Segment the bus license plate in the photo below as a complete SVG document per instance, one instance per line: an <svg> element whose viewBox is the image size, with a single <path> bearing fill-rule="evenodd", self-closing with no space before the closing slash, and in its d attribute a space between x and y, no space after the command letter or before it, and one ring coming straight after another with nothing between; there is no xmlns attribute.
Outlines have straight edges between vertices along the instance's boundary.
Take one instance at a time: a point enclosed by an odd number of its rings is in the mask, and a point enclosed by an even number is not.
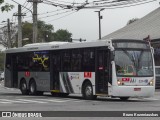
<svg viewBox="0 0 160 120"><path fill-rule="evenodd" d="M134 88L134 91L141 91L141 88Z"/></svg>

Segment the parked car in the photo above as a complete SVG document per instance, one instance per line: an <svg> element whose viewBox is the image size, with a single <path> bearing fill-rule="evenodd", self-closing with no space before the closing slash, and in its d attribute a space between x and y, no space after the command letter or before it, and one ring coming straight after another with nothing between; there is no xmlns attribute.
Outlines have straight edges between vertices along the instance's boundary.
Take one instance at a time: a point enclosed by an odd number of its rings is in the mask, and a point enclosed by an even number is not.
<svg viewBox="0 0 160 120"><path fill-rule="evenodd" d="M160 66L155 66L156 79L156 83L155 87L156 89L160 89Z"/></svg>

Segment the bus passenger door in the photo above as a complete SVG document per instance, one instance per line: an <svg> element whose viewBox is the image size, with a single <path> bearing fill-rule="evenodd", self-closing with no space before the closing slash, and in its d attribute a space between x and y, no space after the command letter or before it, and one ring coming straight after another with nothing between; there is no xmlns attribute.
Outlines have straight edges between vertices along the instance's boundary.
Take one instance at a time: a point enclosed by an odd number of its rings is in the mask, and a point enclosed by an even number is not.
<svg viewBox="0 0 160 120"><path fill-rule="evenodd" d="M109 73L109 59L110 61L109 55L109 51L107 50L97 50L97 56L96 54L97 59L96 57L97 62L96 67L96 92L97 94L101 94L105 93L103 94L108 94L108 89Z"/></svg>
<svg viewBox="0 0 160 120"><path fill-rule="evenodd" d="M13 55L12 58L12 63L11 61L12 65L13 69L12 67L12 72L13 86L14 88L18 88L18 75L17 64L16 55Z"/></svg>
<svg viewBox="0 0 160 120"><path fill-rule="evenodd" d="M50 67L51 77L51 85L50 83L51 87L51 90L60 90L59 86L60 88L59 78L59 74L61 66L60 62L61 64L60 53L58 52L54 53L51 55L51 67L50 65L51 69Z"/></svg>
<svg viewBox="0 0 160 120"><path fill-rule="evenodd" d="M18 75L17 66L16 59L16 55L8 54L6 56L5 71L5 87L14 88L18 88Z"/></svg>

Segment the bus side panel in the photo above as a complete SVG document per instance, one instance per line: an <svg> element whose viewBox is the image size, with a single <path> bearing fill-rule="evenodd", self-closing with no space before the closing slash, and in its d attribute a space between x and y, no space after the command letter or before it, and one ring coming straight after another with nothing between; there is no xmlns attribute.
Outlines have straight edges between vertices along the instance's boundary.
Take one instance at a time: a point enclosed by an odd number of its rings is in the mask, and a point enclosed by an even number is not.
<svg viewBox="0 0 160 120"><path fill-rule="evenodd" d="M38 91L50 91L50 72L37 72L35 76L36 79L34 80L36 80L37 88Z"/></svg>
<svg viewBox="0 0 160 120"><path fill-rule="evenodd" d="M81 94L82 85L85 80L89 80L91 83L93 87L93 94L95 94L95 72L60 72L60 92L65 93L70 93Z"/></svg>
<svg viewBox="0 0 160 120"><path fill-rule="evenodd" d="M72 84L71 79L72 81L72 77L68 75L70 74L67 72L60 72L59 76L60 80L60 92L65 93L75 93L75 87L76 89L78 84Z"/></svg>
<svg viewBox="0 0 160 120"><path fill-rule="evenodd" d="M37 89L37 91L50 91L50 72L31 72L25 71L27 72L19 72L18 75L18 82L20 86L20 81L23 77L26 81L27 83L27 87L29 90L29 82L31 79L35 80Z"/></svg>

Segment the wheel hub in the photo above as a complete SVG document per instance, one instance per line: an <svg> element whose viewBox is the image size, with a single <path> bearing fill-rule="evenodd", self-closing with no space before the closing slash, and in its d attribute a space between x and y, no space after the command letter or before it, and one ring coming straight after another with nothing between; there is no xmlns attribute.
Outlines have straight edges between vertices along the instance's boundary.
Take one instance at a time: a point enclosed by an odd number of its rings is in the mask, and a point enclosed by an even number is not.
<svg viewBox="0 0 160 120"><path fill-rule="evenodd" d="M91 96L92 92L92 90L91 86L87 86L86 89L86 94L87 96Z"/></svg>
<svg viewBox="0 0 160 120"><path fill-rule="evenodd" d="M30 91L33 93L35 90L34 86L35 85L31 84Z"/></svg>
<svg viewBox="0 0 160 120"><path fill-rule="evenodd" d="M25 83L23 83L22 86L22 90L26 90L27 87Z"/></svg>

